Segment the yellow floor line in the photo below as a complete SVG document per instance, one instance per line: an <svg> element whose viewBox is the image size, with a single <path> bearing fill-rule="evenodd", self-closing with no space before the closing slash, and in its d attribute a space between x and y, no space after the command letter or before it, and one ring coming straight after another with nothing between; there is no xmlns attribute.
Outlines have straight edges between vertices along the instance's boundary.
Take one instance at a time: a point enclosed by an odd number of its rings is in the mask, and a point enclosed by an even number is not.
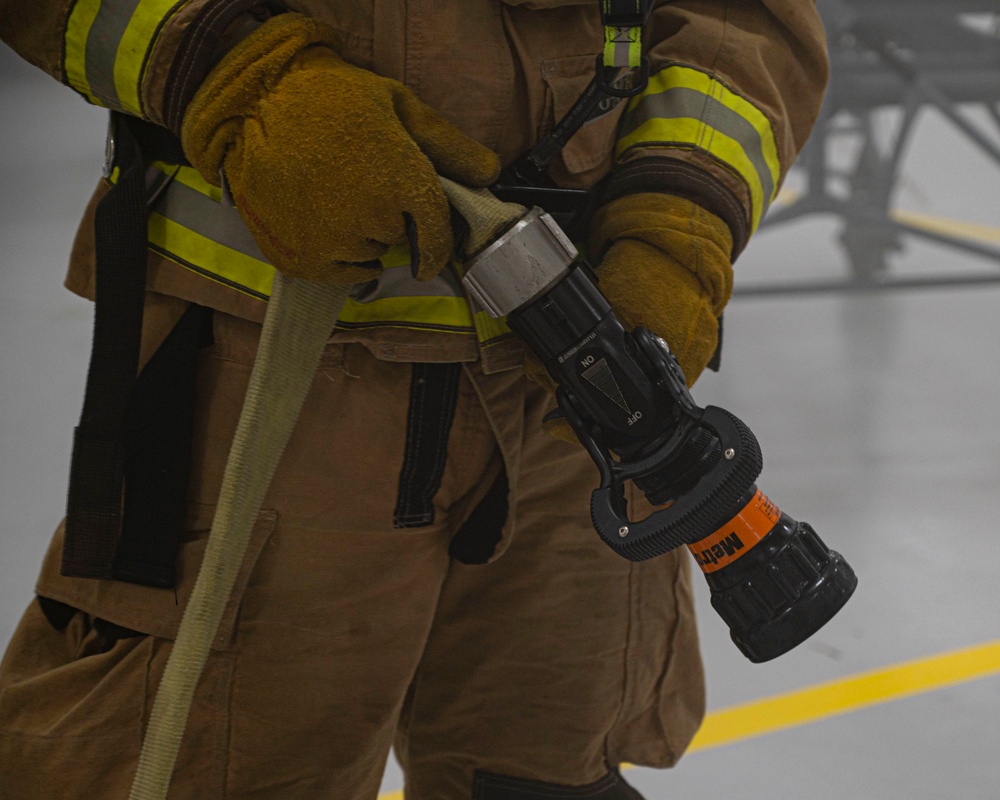
<svg viewBox="0 0 1000 800"><path fill-rule="evenodd" d="M918 212L896 209L889 211L890 216L898 222L925 229L930 232L972 240L994 245L1000 244L1000 228L984 224L970 222ZM791 206L802 197L802 193L796 190L783 188L775 200L774 207L784 207Z"/></svg>
<svg viewBox="0 0 1000 800"><path fill-rule="evenodd" d="M832 717L1000 673L1000 640L937 655L913 660L798 690L734 706L709 713L689 749L689 753L706 750ZM378 800L403 800L402 790L380 794Z"/></svg>
<svg viewBox="0 0 1000 800"><path fill-rule="evenodd" d="M689 752L704 750L817 721L823 719L1000 673L1000 640L943 654L914 660L791 692L716 711L708 715L691 745Z"/></svg>
<svg viewBox="0 0 1000 800"><path fill-rule="evenodd" d="M1000 244L1000 229L986 225L939 217L920 213L901 210L895 210L890 213L893 218L899 222L922 228L930 232L953 236L970 240L976 240L990 244Z"/></svg>

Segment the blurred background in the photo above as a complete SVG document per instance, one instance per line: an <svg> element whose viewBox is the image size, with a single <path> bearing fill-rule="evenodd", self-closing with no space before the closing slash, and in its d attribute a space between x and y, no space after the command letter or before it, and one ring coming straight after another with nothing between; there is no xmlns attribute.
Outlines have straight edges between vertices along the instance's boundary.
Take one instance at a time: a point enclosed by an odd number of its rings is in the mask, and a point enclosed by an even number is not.
<svg viewBox="0 0 1000 800"><path fill-rule="evenodd" d="M975 800L1000 797L1000 547L996 542L1000 497L1000 2L901 0L851 3L819 0L830 34L834 73L822 122L761 231L737 264L737 295L726 313L723 371L703 377L694 393L700 404L719 404L746 420L763 445L765 464L761 485L784 511L810 522L831 547L843 552L860 576L858 592L839 615L808 642L774 662L753 666L740 655L708 601L707 586L696 578L711 713L691 752L673 771L629 770L626 777L649 798L959 798ZM41 557L63 510L71 434L79 413L90 341L91 307L60 287L76 223L102 168L106 116L5 49L0 50L0 230L5 288L0 298L0 643L3 648L28 601ZM400 797L400 772L390 763L384 783L385 797Z"/></svg>

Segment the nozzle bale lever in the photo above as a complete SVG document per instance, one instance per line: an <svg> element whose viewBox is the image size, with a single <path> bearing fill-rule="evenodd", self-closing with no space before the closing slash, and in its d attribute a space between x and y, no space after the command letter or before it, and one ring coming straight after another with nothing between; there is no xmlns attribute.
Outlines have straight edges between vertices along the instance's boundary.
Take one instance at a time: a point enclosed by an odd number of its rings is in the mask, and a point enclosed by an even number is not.
<svg viewBox="0 0 1000 800"><path fill-rule="evenodd" d="M743 422L723 408L698 406L688 392L682 371L666 343L644 328L626 331L600 290L591 270L556 223L542 210L534 207L467 261L464 283L492 316L507 316L509 327L527 343L558 385L557 398L561 410L599 468L601 485L592 494L591 517L599 535L616 552L632 561L646 560L683 545L690 550L709 581L713 605L729 626L734 642L751 661L763 662L783 654L811 636L840 610L854 591L858 579L843 557L827 548L811 528L782 513L754 484L763 466L758 440ZM659 509L636 523L628 518L623 484L631 479Z"/></svg>

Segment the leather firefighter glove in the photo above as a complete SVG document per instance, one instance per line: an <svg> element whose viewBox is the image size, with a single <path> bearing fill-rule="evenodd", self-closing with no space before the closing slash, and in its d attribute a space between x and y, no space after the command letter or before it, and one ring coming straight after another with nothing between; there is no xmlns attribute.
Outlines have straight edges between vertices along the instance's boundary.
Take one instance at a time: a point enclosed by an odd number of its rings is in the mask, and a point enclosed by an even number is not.
<svg viewBox="0 0 1000 800"><path fill-rule="evenodd" d="M487 187L500 171L498 158L415 97L403 84L347 64L335 51L336 34L324 24L303 15L288 13L274 17L233 48L209 74L185 111L181 133L185 155L206 180L219 187L222 168L235 203L265 256L283 273L318 281L344 283L371 280L378 259L393 245L409 242L413 272L420 279L432 278L450 260L453 244L449 205L438 181L438 173L470 186Z"/></svg>
<svg viewBox="0 0 1000 800"><path fill-rule="evenodd" d="M677 358L689 386L693 385L713 356L718 343L719 318L732 293L733 274L731 261L732 237L728 224L693 201L661 193L639 193L615 199L598 210L592 223L588 248L596 261L600 287L626 327L644 326L665 340Z"/></svg>
<svg viewBox="0 0 1000 800"><path fill-rule="evenodd" d="M601 289L627 329L642 325L663 338L675 355L690 387L710 361L718 344L719 316L731 296L733 275L731 261L732 237L728 224L692 201L661 193L638 193L615 199L599 209L592 222L588 244ZM576 437L566 420L556 419L546 423L546 431L557 438L575 443ZM552 388L551 381L541 364L528 362L527 375Z"/></svg>

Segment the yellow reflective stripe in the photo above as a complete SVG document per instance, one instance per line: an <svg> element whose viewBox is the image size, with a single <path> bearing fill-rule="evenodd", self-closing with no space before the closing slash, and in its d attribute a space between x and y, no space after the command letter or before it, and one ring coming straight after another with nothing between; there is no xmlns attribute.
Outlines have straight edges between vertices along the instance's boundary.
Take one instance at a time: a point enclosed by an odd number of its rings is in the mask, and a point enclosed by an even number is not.
<svg viewBox="0 0 1000 800"><path fill-rule="evenodd" d="M171 165L161 161L154 161L151 165L166 175L173 176L175 181L194 190L218 203L222 201L222 189L207 182L196 169L191 167ZM387 253L379 259L384 268L389 268L407 265L411 262L409 247L405 244L392 246Z"/></svg>
<svg viewBox="0 0 1000 800"><path fill-rule="evenodd" d="M91 102L142 116L141 87L148 59L165 21L186 6L191 0L78 0L70 10L64 38L64 65L66 82Z"/></svg>
<svg viewBox="0 0 1000 800"><path fill-rule="evenodd" d="M217 237L225 235L226 224L216 230L212 238L213 227L226 221L214 218L209 207L187 207L182 215L180 206L175 208L179 219L173 219L156 210L149 214L148 237L151 249L174 262L200 275L262 300L270 296L275 269L270 263L219 241ZM474 318L466 297L453 295L431 296L411 296L380 297L364 303L349 298L337 322L345 327L364 327L385 326L466 334L478 332L480 340L485 342L509 332L503 320L494 320L483 312ZM221 190L207 183L194 169L153 161L155 168L197 195L189 195L188 203L200 194L206 198L221 197ZM381 260L385 269L409 265L409 248L405 244L392 247ZM157 208L171 208L164 201L172 189L169 185L157 203ZM202 233L190 227L202 221L206 224ZM236 214L234 209L220 206L218 210ZM239 242L228 231L234 247ZM112 176L112 183L117 181L117 170Z"/></svg>
<svg viewBox="0 0 1000 800"><path fill-rule="evenodd" d="M704 72L689 67L671 66L652 76L645 92L630 102L622 123L621 134L616 146L616 157L635 146L666 145L702 150L710 154L747 183L752 197L752 221L754 230L774 197L781 176L781 167L774 135L769 119L756 106Z"/></svg>
<svg viewBox="0 0 1000 800"><path fill-rule="evenodd" d="M269 264L227 247L155 212L149 214L148 235L150 244L165 256L201 275L215 279L219 282L262 299L270 297L275 269ZM209 269L202 265L213 265Z"/></svg>
<svg viewBox="0 0 1000 800"><path fill-rule="evenodd" d="M190 188L210 198L216 202L221 204L222 196L222 190L204 180L198 171L192 167L172 165L159 161L153 161L152 165L165 174L172 175L177 182Z"/></svg>
<svg viewBox="0 0 1000 800"><path fill-rule="evenodd" d="M165 19L175 14L188 4L189 0L182 2L175 0L147 0L140 2L127 26L118 46L114 66L114 84L121 110L141 116L142 112L140 89L148 55L152 51Z"/></svg>
<svg viewBox="0 0 1000 800"><path fill-rule="evenodd" d="M641 38L642 27L621 27L605 26L605 41L603 55L603 64L607 67L626 67L635 68L640 66L642 53Z"/></svg>
<svg viewBox="0 0 1000 800"><path fill-rule="evenodd" d="M459 333L471 333L473 329L472 316L467 302L463 297L431 296L427 297L397 297L381 298L362 304L349 297L337 322L351 325L389 325L403 327L434 328Z"/></svg>
<svg viewBox="0 0 1000 800"><path fill-rule="evenodd" d="M399 244L391 247L379 260L383 267L387 269L396 267L409 266L412 262L410 249L408 244Z"/></svg>
<svg viewBox="0 0 1000 800"><path fill-rule="evenodd" d="M100 0L79 0L74 4L67 21L65 40L64 72L66 83L81 94L90 102L97 105L104 105L92 92L86 71L86 47L90 32L100 9Z"/></svg>
<svg viewBox="0 0 1000 800"><path fill-rule="evenodd" d="M506 317L499 318L495 318L485 311L478 311L473 318L478 340L482 343L487 343L493 340L511 333L510 329L506 322Z"/></svg>
<svg viewBox="0 0 1000 800"><path fill-rule="evenodd" d="M699 142L696 148L705 150L714 156L733 171L749 185L752 202L752 229L757 230L766 202L760 180L739 144L735 141L717 131L713 131L710 137L703 139L702 135L705 131L705 126L696 120L686 119L673 119L671 120L652 120L639 128L629 141L647 143L669 143L674 146L695 148L694 142Z"/></svg>

